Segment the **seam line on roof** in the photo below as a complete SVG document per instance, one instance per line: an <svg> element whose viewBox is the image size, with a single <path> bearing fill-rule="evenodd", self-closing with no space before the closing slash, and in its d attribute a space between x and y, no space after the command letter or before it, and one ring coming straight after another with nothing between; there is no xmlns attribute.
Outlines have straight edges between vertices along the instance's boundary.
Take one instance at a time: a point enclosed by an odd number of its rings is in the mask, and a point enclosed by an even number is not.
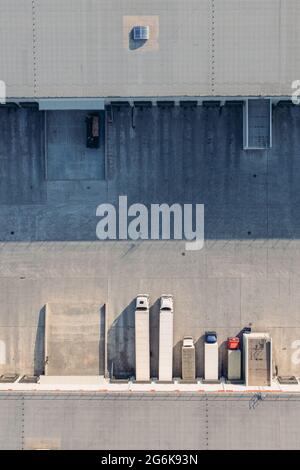
<svg viewBox="0 0 300 470"><path fill-rule="evenodd" d="M215 0L211 0L211 90L213 96L215 93Z"/></svg>
<svg viewBox="0 0 300 470"><path fill-rule="evenodd" d="M36 61L36 11L35 0L32 0L32 32L33 52L33 87L34 97L36 97L37 81Z"/></svg>
<svg viewBox="0 0 300 470"><path fill-rule="evenodd" d="M25 422L24 424L25 418L25 399L24 395L22 395L21 400L21 437L21 450L24 450L25 432L24 430L25 426Z"/></svg>

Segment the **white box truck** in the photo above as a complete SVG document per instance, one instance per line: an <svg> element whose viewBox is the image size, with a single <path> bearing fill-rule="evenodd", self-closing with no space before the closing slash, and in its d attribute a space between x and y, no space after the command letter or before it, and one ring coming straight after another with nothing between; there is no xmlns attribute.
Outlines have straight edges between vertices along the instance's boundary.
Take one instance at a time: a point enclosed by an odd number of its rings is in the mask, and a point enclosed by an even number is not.
<svg viewBox="0 0 300 470"><path fill-rule="evenodd" d="M205 381L218 381L218 349L217 336L216 332L209 332L211 331L205 333L204 356L204 377Z"/></svg>
<svg viewBox="0 0 300 470"><path fill-rule="evenodd" d="M171 382L173 377L173 313L173 295L162 295L161 298L160 310L159 319L159 381Z"/></svg>
<svg viewBox="0 0 300 470"><path fill-rule="evenodd" d="M137 296L136 302L135 317L135 351L136 381L150 381L150 340L149 329L150 331L149 322L149 295L145 294Z"/></svg>

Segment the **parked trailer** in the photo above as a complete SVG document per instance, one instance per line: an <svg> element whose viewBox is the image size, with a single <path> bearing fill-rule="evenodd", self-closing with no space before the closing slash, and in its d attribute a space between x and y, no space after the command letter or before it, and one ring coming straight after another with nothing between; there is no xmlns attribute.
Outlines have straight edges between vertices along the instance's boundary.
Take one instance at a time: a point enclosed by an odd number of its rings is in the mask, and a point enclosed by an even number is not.
<svg viewBox="0 0 300 470"><path fill-rule="evenodd" d="M167 382L172 381L173 373L173 295L162 295L161 300L159 319L159 381L165 381Z"/></svg>
<svg viewBox="0 0 300 470"><path fill-rule="evenodd" d="M135 354L136 376L136 381L150 381L150 351L149 328L149 297L146 293L141 295L137 296L136 302L135 319Z"/></svg>
<svg viewBox="0 0 300 470"><path fill-rule="evenodd" d="M216 332L209 331L205 333L204 356L204 379L207 381L218 381L218 349L217 336Z"/></svg>

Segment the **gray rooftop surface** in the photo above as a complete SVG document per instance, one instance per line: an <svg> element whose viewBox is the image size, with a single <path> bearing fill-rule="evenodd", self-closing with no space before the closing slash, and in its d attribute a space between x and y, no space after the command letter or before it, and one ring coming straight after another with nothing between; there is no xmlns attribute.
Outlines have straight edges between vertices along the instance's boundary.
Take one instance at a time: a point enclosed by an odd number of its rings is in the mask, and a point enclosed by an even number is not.
<svg viewBox="0 0 300 470"><path fill-rule="evenodd" d="M299 449L300 445L299 433L300 405L299 397L273 395L260 400L253 393L242 397L231 394L223 396L200 394L155 394L55 393L11 393L0 393L0 449L32 449L84 449L161 450L266 449L272 450L289 449Z"/></svg>
<svg viewBox="0 0 300 470"><path fill-rule="evenodd" d="M8 97L25 98L55 97L178 96L224 96L291 95L291 82L300 78L300 68L297 45L300 41L300 5L298 0L183 0L65 0L0 0L0 79L6 81ZM130 35L132 27L138 24L150 25L150 40L144 44L133 44Z"/></svg>

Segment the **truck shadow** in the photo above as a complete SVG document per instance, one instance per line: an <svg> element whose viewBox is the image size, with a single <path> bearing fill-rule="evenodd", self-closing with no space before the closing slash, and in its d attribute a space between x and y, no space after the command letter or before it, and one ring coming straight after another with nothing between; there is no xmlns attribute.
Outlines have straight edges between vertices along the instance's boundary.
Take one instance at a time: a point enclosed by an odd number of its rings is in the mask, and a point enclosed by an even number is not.
<svg viewBox="0 0 300 470"><path fill-rule="evenodd" d="M34 347L34 375L36 376L43 375L45 370L45 318L46 306L44 306L40 309L39 313L37 326L37 330Z"/></svg>
<svg viewBox="0 0 300 470"><path fill-rule="evenodd" d="M110 378L121 379L126 379L135 375L135 298L125 308L112 324L108 331L107 338L107 365Z"/></svg>

